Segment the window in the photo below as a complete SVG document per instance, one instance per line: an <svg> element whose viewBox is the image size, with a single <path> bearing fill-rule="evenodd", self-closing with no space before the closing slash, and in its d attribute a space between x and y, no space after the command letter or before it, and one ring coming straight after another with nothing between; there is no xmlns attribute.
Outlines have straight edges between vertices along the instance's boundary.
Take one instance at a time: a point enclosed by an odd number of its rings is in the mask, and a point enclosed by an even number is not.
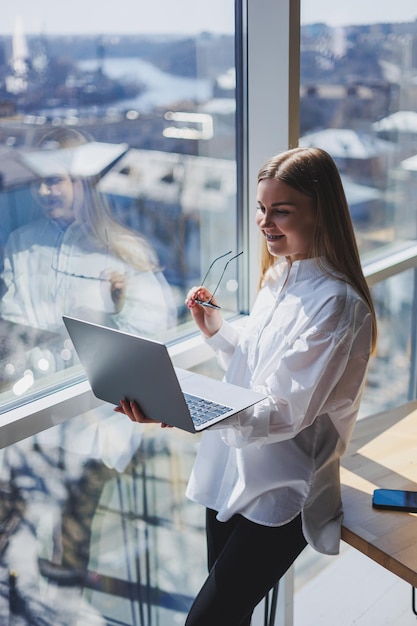
<svg viewBox="0 0 417 626"><path fill-rule="evenodd" d="M300 67L300 145L316 145L325 149L333 156L340 169L364 267L373 295L378 319L379 335L376 356L372 359L360 413L361 419L416 398L416 250L415 155L417 151L415 118L417 110L415 93L417 25L415 3L411 0L395 4L352 1L342 6L314 0L301 0ZM308 589L308 577L320 586L329 560L307 549L295 566L295 586L297 591ZM358 559L354 551L343 544L338 567L346 573ZM302 602L296 598L294 624L304 621ZM368 588L366 614L370 613L375 600ZM309 620L323 621L309 612Z"/></svg>
<svg viewBox="0 0 417 626"><path fill-rule="evenodd" d="M131 624L182 623L204 569L201 510L182 499L195 448L197 438L174 435L169 441L158 428L144 432L114 415L112 408L95 401L87 387L60 318L65 312L174 343L195 329L182 306L189 286L199 282L214 258L230 250L241 251L243 229L239 227L237 207L235 20L232 0L207 7L193 1L141 3L128 1L111 11L90 0L76 12L76 5L61 6L57 13L53 5L26 9L21 17L10 8L0 38L0 203L3 224L0 232L1 286L0 316L2 444L0 455L0 570L8 588L0 600L0 613L28 624L81 623ZM240 290L241 261L230 265L218 290L226 316L238 314L248 290ZM223 268L214 267L207 284L216 283Z"/></svg>
<svg viewBox="0 0 417 626"><path fill-rule="evenodd" d="M188 289L199 282L214 257L242 246L237 213L235 20L232 0L204 12L189 0L170 5L159 0L150 7L126 0L122 10L101 12L91 0L86 6L95 19L86 19L84 8L57 14L52 7L39 16L39 8L8 12L0 39L0 151L2 230L0 236L0 333L2 349L1 399L8 407L30 400L79 374L77 358L62 324L63 313L169 341L191 330L190 317L183 303ZM240 261L230 264L218 291L226 315L234 315L243 307L238 278L244 265ZM220 269L216 265L208 279L215 285Z"/></svg>
<svg viewBox="0 0 417 626"><path fill-rule="evenodd" d="M417 140L417 101L414 82L417 71L416 49L417 35L415 6L411 0L375 13L372 3L352 2L341 11L330 9L310 0L301 0L300 112L300 145L315 145L326 149L334 158L341 173L365 269L384 260L385 265L396 265L399 257L408 260L398 266L396 276L391 272L377 279L370 277L380 328L377 356L373 359L362 409L363 414L372 413L415 398L415 332L414 321L416 313L415 268L415 251L417 232L415 193Z"/></svg>
<svg viewBox="0 0 417 626"><path fill-rule="evenodd" d="M376 28L373 13L364 26L365 10L376 11L373 2L360 3L359 25L351 27L355 4L327 7L321 19L319 1L301 0L301 32L298 2L289 0L257 0L219 2L209 7L194 1L135 3L126 0L111 13L91 0L77 14L75 5L48 7L43 16L32 19L30 6L20 18L13 7L5 13L0 41L0 205L2 213L0 244L2 260L11 234L42 217L40 198L76 179L81 192L97 199L101 217L109 214L88 264L66 247L46 258L43 273L36 277L33 264L24 275L30 289L41 279L69 285L64 293L101 305L97 314L115 322L123 316L109 290L108 261L114 254L113 232L144 245L142 261L157 260L161 273L155 287L164 293L166 320L155 328L155 315L148 315L148 327L139 329L167 341L176 364L185 367L206 365L208 353L195 336L182 305L187 288L201 279L213 259L227 250L245 251L237 264L230 266L219 291L228 316L247 311L256 291L258 237L251 209L255 197L256 173L263 160L319 131L331 130L330 138L339 137L339 160L365 267L375 294L383 339L371 370L363 408L364 415L415 395L415 286L414 135L410 130L380 126L383 119L413 105L414 46L413 15L395 8L403 26ZM87 554L81 544L79 555L98 578L90 578L72 605L80 619L107 619L109 623L151 623L152 619L181 624L205 565L195 557L203 542L201 512L181 500L197 439L162 436L159 429L134 438L132 449L114 444L123 438L110 410L96 404L59 326L7 319L7 273L2 267L1 315L6 329L1 335L2 383L1 522L7 531L0 546L4 578L11 573L5 607L17 586L25 601L15 607L50 620L50 611L67 607L68 589L59 589L48 561L61 563L63 530L60 512L65 507L67 531L72 526L78 508L69 506L84 487L93 488L96 508L84 512L92 525ZM386 154L353 164L346 153L353 133L342 135L334 130L360 131L369 150L390 146ZM84 169L50 171L62 154L57 135L60 130L75 138L80 133L88 141L68 147ZM182 570L175 570L174 539L181 539ZM25 590L17 579L31 554ZM172 580L179 574L184 594L176 594ZM143 593L140 604L131 594L133 587ZM20 304L20 297L11 297L11 310ZM301 78L298 72L298 56L301 48ZM126 274L134 274L129 260ZM83 157L94 149L94 159ZM341 20L334 24L333 9Z"/></svg>

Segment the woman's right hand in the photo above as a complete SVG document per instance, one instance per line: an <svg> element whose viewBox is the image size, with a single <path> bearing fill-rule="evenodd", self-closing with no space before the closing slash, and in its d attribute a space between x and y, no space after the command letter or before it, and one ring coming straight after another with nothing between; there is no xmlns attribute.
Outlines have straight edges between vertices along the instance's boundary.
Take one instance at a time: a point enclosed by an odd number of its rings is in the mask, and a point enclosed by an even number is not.
<svg viewBox="0 0 417 626"><path fill-rule="evenodd" d="M215 298L212 298L212 294L204 287L193 287L188 293L185 302L186 305L189 309L198 327L204 336L208 338L217 333L221 326L223 321L222 315L219 309L203 306L196 301L199 300L206 302L210 301L214 304L217 304Z"/></svg>
<svg viewBox="0 0 417 626"><path fill-rule="evenodd" d="M161 427L162 428L172 427L166 423L146 417L146 416L141 410L139 406L136 402L127 400L125 399L121 399L119 405L114 408L114 412L125 414L131 421L143 424L156 424L160 423Z"/></svg>

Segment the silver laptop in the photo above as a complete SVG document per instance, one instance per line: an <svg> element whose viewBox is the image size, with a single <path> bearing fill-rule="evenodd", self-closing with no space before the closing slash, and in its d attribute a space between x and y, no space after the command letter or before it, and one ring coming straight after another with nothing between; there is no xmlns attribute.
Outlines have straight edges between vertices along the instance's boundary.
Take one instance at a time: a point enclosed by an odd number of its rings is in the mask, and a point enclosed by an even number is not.
<svg viewBox="0 0 417 626"><path fill-rule="evenodd" d="M174 367L165 344L160 342L68 316L62 317L80 361L85 371L94 395L98 398L114 405L119 405L121 399L135 400L146 416L193 433L200 431L262 400L266 397L259 393L182 369Z"/></svg>

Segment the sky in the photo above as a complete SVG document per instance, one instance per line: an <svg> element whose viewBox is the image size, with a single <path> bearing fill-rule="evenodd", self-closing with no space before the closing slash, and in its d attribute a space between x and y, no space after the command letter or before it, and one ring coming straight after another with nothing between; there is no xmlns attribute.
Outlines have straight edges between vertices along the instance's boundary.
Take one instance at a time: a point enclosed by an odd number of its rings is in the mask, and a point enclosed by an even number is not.
<svg viewBox="0 0 417 626"><path fill-rule="evenodd" d="M116 0L115 4L93 0L13 0L3 12L0 24L0 34L13 34L17 16L22 22L24 32L47 35L69 33L92 34L167 33L193 33L204 31L232 33L234 29L234 0L171 0ZM382 22L414 21L417 17L417 0L316 0L301 0L302 23L325 22L333 26ZM263 0L250 0L259 4L261 10Z"/></svg>
<svg viewBox="0 0 417 626"><path fill-rule="evenodd" d="M115 0L115 2L92 0L13 0L3 12L0 22L0 34L13 34L16 17L20 17L25 32L38 34L87 33L113 34L144 33L194 33L206 30L212 32L234 32L234 0L158 0Z"/></svg>
<svg viewBox="0 0 417 626"><path fill-rule="evenodd" d="M370 24L388 22L401 22L414 21L417 17L417 0L324 0L301 0L301 19L303 23L325 22L331 26L335 26L359 24Z"/></svg>

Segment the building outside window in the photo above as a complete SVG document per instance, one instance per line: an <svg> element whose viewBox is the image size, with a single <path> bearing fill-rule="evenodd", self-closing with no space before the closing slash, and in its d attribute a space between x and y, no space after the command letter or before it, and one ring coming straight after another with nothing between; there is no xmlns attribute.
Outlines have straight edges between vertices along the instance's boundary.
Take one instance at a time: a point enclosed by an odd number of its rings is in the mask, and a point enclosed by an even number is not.
<svg viewBox="0 0 417 626"><path fill-rule="evenodd" d="M315 145L326 149L334 158L341 172L364 267L371 286L378 317L379 337L376 355L372 360L360 413L360 419L414 399L416 387L415 353L416 341L416 275L415 262L416 244L415 157L417 153L416 132L417 104L415 86L417 71L417 11L412 2L401 2L393 6L388 3L352 2L342 7L323 1L301 0L300 61L300 145ZM331 581L339 578L344 580L366 570L368 578L376 575L375 589L389 583L391 591L385 594L374 593L366 584L364 604L355 611L346 610L342 616L346 623L410 623L413 618L407 585L381 568L369 564L354 550L342 544L342 555L333 561L306 550L295 567L296 598L294 624L319 623L326 626L341 619L339 599ZM326 590L335 599L325 611L311 605L306 611L304 602L315 585ZM350 589L345 587L344 594L353 596L358 585L357 579ZM353 604L358 608L361 601L357 595Z"/></svg>
<svg viewBox="0 0 417 626"><path fill-rule="evenodd" d="M417 30L413 4L405 2L393 14L387 6L386 14L376 15L370 4L354 3L340 11L326 11L325 2L317 4L304 0L301 5L300 110L300 145L316 145L325 149L333 156L341 172L362 258L365 263L395 253L407 255L407 250L413 250L416 241L415 182L416 127L412 124L416 117L417 103L414 84L417 69L416 44ZM363 409L364 413L374 412L378 405L381 410L413 398L415 385L413 312L415 308L414 269L410 269L372 286L379 318L380 336L377 358L372 363Z"/></svg>

